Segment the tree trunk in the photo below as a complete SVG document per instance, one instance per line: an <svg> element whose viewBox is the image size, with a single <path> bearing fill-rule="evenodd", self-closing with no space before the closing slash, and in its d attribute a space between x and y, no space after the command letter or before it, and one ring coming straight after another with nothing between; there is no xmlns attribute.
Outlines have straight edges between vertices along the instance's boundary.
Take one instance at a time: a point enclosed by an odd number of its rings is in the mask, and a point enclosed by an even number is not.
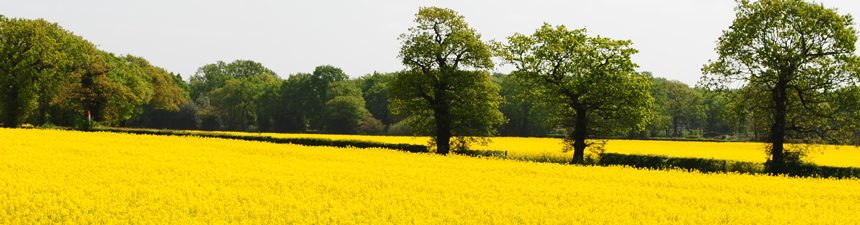
<svg viewBox="0 0 860 225"><path fill-rule="evenodd" d="M437 154L447 155L450 151L450 142L451 134L450 125L450 121L447 114L448 114L447 110L441 110L437 108L435 112L436 136Z"/></svg>
<svg viewBox="0 0 860 225"><path fill-rule="evenodd" d="M574 130L572 131L571 135L574 139L574 145L573 143L574 151L574 155L571 164L584 164L584 151L587 146L585 142L587 135L587 126L588 124L586 110L580 107L576 109L576 118Z"/></svg>
<svg viewBox="0 0 860 225"><path fill-rule="evenodd" d="M436 127L435 131L436 135L436 150L437 154L446 155L450 152L451 126L449 107L447 97L443 88L446 85L440 85L436 88L435 97L436 103L434 107L434 118Z"/></svg>
<svg viewBox="0 0 860 225"><path fill-rule="evenodd" d="M780 80L772 91L772 100L774 101L773 122L770 132L770 140L772 145L771 152L770 173L775 174L782 174L786 172L786 167L784 147L786 123L786 113L787 109L786 105L787 97L787 81Z"/></svg>
<svg viewBox="0 0 860 225"><path fill-rule="evenodd" d="M677 137L680 136L679 131L679 123L680 123L678 118L677 117L673 117L672 120L673 131L672 135L673 137Z"/></svg>

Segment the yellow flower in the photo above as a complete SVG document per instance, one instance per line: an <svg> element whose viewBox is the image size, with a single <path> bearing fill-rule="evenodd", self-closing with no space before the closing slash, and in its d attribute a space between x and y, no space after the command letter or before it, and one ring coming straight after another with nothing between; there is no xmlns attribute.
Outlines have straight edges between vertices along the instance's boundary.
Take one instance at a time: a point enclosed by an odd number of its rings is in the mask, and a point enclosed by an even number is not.
<svg viewBox="0 0 860 225"><path fill-rule="evenodd" d="M730 174L706 174L677 171L656 171L617 167L589 167L493 159L408 153L383 149L367 149L316 147L194 137L159 136L29 129L0 129L0 224L860 224L860 217L854 216L860 209L860 181Z"/></svg>

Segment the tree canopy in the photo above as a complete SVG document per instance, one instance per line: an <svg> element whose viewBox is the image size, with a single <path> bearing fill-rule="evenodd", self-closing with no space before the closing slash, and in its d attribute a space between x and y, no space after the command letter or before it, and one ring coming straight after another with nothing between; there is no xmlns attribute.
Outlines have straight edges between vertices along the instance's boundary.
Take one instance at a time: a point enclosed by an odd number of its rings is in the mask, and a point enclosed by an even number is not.
<svg viewBox="0 0 860 225"><path fill-rule="evenodd" d="M598 133L606 134L616 132L620 130L643 129L648 121L653 100L649 93L650 83L648 77L635 72L636 64L629 58L638 51L630 46L630 41L588 36L584 29L569 30L564 26L553 26L545 24L530 36L519 34L509 36L507 44L497 44L499 55L508 62L515 66L517 70L513 74L542 87L536 90L545 96L543 99L559 107L559 122L570 130L569 138L573 140L574 157L571 162L584 163L584 151L589 144L586 139Z"/></svg>
<svg viewBox="0 0 860 225"><path fill-rule="evenodd" d="M238 60L228 64L221 61L201 67L196 74L190 78L191 95L203 108L201 112L213 122L218 122L214 125L217 129L240 130L257 130L260 108L257 102L267 93L277 91L282 83L275 73L261 64L253 61L245 60Z"/></svg>
<svg viewBox="0 0 860 225"><path fill-rule="evenodd" d="M506 74L494 74L494 80L500 87L500 93L504 100L500 109L508 120L499 130L499 134L505 136L546 136L550 134L555 126L552 121L554 104L541 100L542 96L537 92L532 90L539 87L530 82L519 77Z"/></svg>
<svg viewBox="0 0 860 225"><path fill-rule="evenodd" d="M144 59L130 55L118 56L98 50L93 44L53 23L40 19L35 20L23 19L1 19L0 24L0 90L2 96L0 103L0 115L4 126L17 126L24 123L39 124L56 124L70 126L79 126L85 124L87 113L92 113L95 121L109 125L121 125L140 116L146 107L174 111L178 110L180 104L187 102L186 97L173 81L173 77L162 69L151 65Z"/></svg>
<svg viewBox="0 0 860 225"><path fill-rule="evenodd" d="M651 90L651 95L654 99L654 112L650 125L653 131L665 130L667 136L681 137L684 129L690 130L704 126L705 118L705 106L703 93L694 89L683 83L676 81L670 81L663 78L651 78L652 87Z"/></svg>
<svg viewBox="0 0 860 225"><path fill-rule="evenodd" d="M480 39L480 35L466 23L464 17L449 9L434 7L422 7L416 15L415 26L400 37L403 44L400 53L400 57L409 70L399 73L391 84L390 89L393 111L405 115L415 131L425 134L433 134L437 153L446 154L451 150L451 137L456 136L460 146L468 146L469 138L465 137L492 135L504 119L498 108L501 101L497 86L492 82L488 73L483 70L493 68L490 47Z"/></svg>
<svg viewBox="0 0 860 225"><path fill-rule="evenodd" d="M854 52L857 39L853 18L819 4L798 0L764 0L753 2L743 0L736 9L736 19L718 40L716 51L720 57L704 66L702 84L716 90L734 88L743 89L744 98L748 99L746 109L767 117L760 118L770 125L768 132L770 147L769 169L776 174L786 172L786 158L798 158L785 150L784 144L789 143L815 143L825 141L833 143L844 143L853 138L857 120L849 116L857 102L840 102L847 92L855 88L858 81L858 59Z"/></svg>
<svg viewBox="0 0 860 225"><path fill-rule="evenodd" d="M2 106L2 123L7 126L16 126L22 123L32 122L34 118L39 116L40 99L48 98L44 94L56 92L56 90L46 90L58 88L58 83L64 80L60 75L58 70L68 63L67 58L72 52L66 51L66 46L90 43L75 43L84 41L56 25L43 20L11 19L2 19L0 23L0 93L3 97ZM59 82L52 83L52 79Z"/></svg>
<svg viewBox="0 0 860 225"><path fill-rule="evenodd" d="M315 68L309 77L310 92L304 93L309 95L306 98L307 101L304 106L304 110L308 116L309 124L311 129L319 131L324 129L326 119L324 116L333 112L327 112L327 108L325 106L332 97L329 92L336 83L344 81L348 79L348 76L339 68L329 65L323 65Z"/></svg>

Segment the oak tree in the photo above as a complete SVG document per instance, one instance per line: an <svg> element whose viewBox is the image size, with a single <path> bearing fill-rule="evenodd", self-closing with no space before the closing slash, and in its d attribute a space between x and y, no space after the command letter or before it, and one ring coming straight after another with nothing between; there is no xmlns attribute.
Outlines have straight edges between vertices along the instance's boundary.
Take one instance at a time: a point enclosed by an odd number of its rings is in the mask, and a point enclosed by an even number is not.
<svg viewBox="0 0 860 225"><path fill-rule="evenodd" d="M743 89L747 103L746 108L763 115L770 125L768 132L769 156L768 169L773 173L787 173L786 160L800 158L793 152L787 152L786 143L844 143L852 137L857 122L845 115L852 114L850 104L837 104L842 92L858 84L857 67L858 58L855 54L856 31L853 27L853 18L849 15L841 15L835 10L816 3L811 3L801 0L762 0L754 2L743 0L736 9L736 19L718 40L716 50L720 57L704 66L702 84L716 90L735 88Z"/></svg>
<svg viewBox="0 0 860 225"><path fill-rule="evenodd" d="M491 51L488 45L480 39L480 35L465 22L464 17L449 9L434 7L422 7L415 17L416 26L409 29L409 32L401 35L400 39L403 43L399 56L409 69L397 75L391 85L392 107L395 112L410 116L407 118L415 131L433 135L437 153L446 154L450 151L452 136L461 137L455 140L468 140L468 137L492 135L504 119L498 108L501 101L498 86L491 81L489 74L485 70L492 69Z"/></svg>
<svg viewBox="0 0 860 225"><path fill-rule="evenodd" d="M597 134L609 134L616 132L642 129L649 118L652 99L649 93L650 84L649 78L634 71L637 66L630 57L638 51L631 47L631 41L587 36L585 29L570 30L563 26L553 26L545 24L532 35L515 34L509 37L507 44L496 43L499 55L517 68L512 74L542 87L535 90L544 95L543 100L557 106L558 115L560 124L570 130L568 138L572 140L572 145L574 152L572 163L584 163L584 151L590 144L587 140Z"/></svg>

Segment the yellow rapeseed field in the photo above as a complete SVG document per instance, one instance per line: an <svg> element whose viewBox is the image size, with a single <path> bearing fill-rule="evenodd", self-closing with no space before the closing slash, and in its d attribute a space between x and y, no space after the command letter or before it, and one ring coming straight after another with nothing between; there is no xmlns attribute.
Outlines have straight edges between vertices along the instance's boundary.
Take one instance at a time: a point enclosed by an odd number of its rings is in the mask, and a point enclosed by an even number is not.
<svg viewBox="0 0 860 225"><path fill-rule="evenodd" d="M302 146L194 137L156 136L47 130L0 129L0 224L391 224L859 224L860 181L729 174L705 174L676 171L654 171L617 167L589 167L455 156L410 153L381 149L358 149Z"/></svg>
<svg viewBox="0 0 860 225"><path fill-rule="evenodd" d="M657 155L677 157L714 159L764 163L767 159L764 143L742 142L705 142L685 141L609 140L605 146L606 152L613 153L644 155ZM544 161L566 162L572 158L573 152L562 152L563 140L556 138L493 137L487 146L473 146L479 150L494 150L507 151L509 158ZM852 146L819 145L810 148L804 160L820 165L843 167L860 167L860 147ZM388 143L403 143L424 145L428 144L428 137L391 136L351 135L327 134L294 134L270 133L218 132L239 135L261 135L286 138L318 138L344 140L351 140L372 141Z"/></svg>

